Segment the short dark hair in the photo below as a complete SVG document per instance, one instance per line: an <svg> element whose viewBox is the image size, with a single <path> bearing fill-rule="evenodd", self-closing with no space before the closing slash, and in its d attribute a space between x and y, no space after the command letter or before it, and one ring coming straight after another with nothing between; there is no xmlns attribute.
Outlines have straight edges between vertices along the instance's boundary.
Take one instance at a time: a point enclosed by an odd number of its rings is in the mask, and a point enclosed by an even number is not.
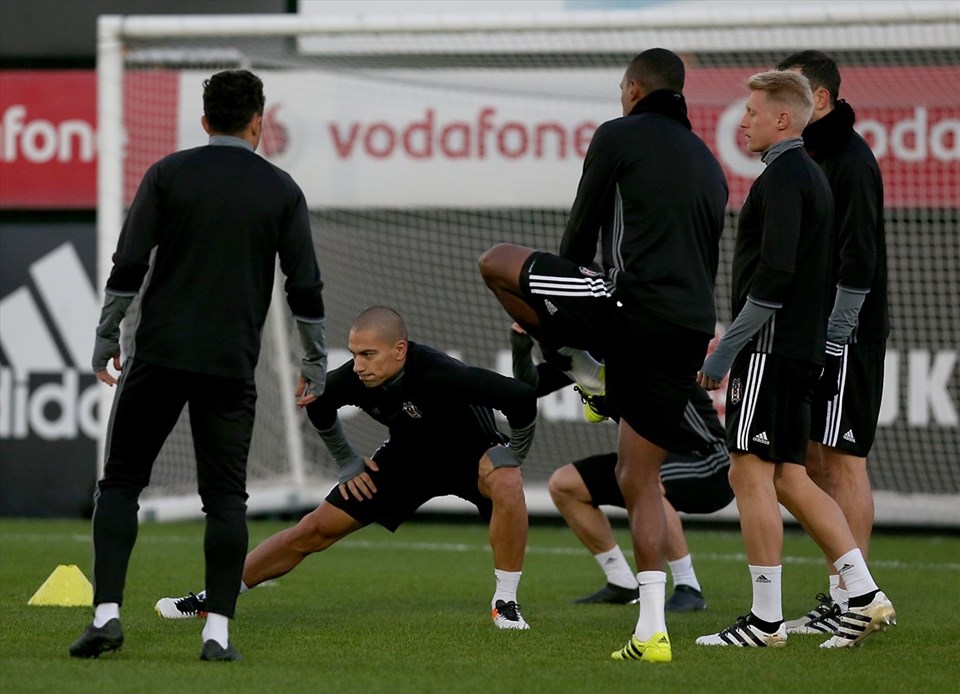
<svg viewBox="0 0 960 694"><path fill-rule="evenodd" d="M641 84L647 93L660 89L668 89L678 92L682 92L685 79L685 69L682 60L673 52L663 48L651 48L636 55L629 64L626 71L628 78Z"/></svg>
<svg viewBox="0 0 960 694"><path fill-rule="evenodd" d="M217 133L232 135L242 132L256 114L263 114L265 100L262 81L250 71L239 69L219 72L203 82L203 94L204 114L211 130Z"/></svg>
<svg viewBox="0 0 960 694"><path fill-rule="evenodd" d="M394 309L385 306L375 305L364 310L354 321L351 327L351 331L373 331L384 341L392 344L407 339L407 332L405 324L401 316Z"/></svg>
<svg viewBox="0 0 960 694"><path fill-rule="evenodd" d="M805 50L793 54L782 60L777 66L777 70L782 71L798 68L803 76L807 78L813 90L823 88L827 90L830 96L831 104L835 105L838 99L841 82L841 76L836 62L823 52L815 50Z"/></svg>

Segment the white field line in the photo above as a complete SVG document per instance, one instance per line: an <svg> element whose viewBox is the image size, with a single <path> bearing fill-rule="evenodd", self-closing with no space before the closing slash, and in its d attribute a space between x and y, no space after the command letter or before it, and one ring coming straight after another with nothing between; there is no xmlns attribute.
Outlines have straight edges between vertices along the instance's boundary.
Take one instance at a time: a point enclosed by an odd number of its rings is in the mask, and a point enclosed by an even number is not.
<svg viewBox="0 0 960 694"><path fill-rule="evenodd" d="M470 553L490 553L490 547L486 544L406 542L400 541L367 541L360 539L346 539L336 544L340 548L378 551L387 550L402 550L424 552ZM896 560L872 560L868 563L874 568L920 570L960 571L960 562L911 562ZM69 541L87 544L91 544L91 536L86 534L56 535L3 533L0 538L4 542L44 543ZM181 543L202 544L202 532L195 535L167 535L154 537L142 533L137 541L141 544L162 544ZM582 556L587 552L584 548L527 546L527 555ZM696 561L710 561L747 563L747 556L743 553L692 552ZM823 557L807 557L783 556L782 564L822 566ZM633 555L628 551L624 552L628 555Z"/></svg>

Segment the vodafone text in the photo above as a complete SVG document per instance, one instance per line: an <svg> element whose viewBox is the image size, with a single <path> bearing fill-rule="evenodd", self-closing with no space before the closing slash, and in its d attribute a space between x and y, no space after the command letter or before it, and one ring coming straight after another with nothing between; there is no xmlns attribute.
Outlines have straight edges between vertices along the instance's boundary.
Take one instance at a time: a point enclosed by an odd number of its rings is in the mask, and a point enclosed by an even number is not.
<svg viewBox="0 0 960 694"><path fill-rule="evenodd" d="M414 159L484 159L488 157L550 159L583 158L597 124L590 121L571 123L556 121L525 122L499 119L497 109L486 107L479 110L474 119L442 121L438 119L436 109L427 108L422 119L396 124L385 121L366 123L355 121L343 124L335 122L328 123L328 129L335 151L340 159L349 159L361 154L378 160L402 155Z"/></svg>
<svg viewBox="0 0 960 694"><path fill-rule="evenodd" d="M26 105L14 104L4 110L0 126L0 161L13 162L22 157L25 161L38 164L52 161L65 162L93 162L96 149L96 133L93 124L81 119L69 119L56 123L43 119L29 120Z"/></svg>

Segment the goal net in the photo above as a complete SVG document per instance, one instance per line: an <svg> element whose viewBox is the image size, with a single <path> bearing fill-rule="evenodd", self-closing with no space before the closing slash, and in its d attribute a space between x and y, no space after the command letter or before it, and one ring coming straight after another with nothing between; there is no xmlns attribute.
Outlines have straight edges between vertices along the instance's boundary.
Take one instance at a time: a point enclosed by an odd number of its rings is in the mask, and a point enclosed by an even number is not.
<svg viewBox="0 0 960 694"><path fill-rule="evenodd" d="M686 95L694 130L712 147L726 171L731 191L717 285L718 316L730 321L730 272L738 209L762 165L743 148L737 130L750 74L769 69L791 52L812 48L828 51L842 67L842 95L857 110L857 127L873 148L884 174L891 322L880 427L868 468L877 494L877 522L960 526L960 438L957 352L960 336L960 6L952 2L898 2L804 5L759 2L747 13L719 3L698 3L694 13L680 3L639 11L487 16L384 17L367 20L288 16L102 17L98 63L101 135L99 221L101 287L127 206L147 166L167 153L206 142L200 125L202 80L221 69L244 67L262 76L267 97L261 154L292 174L306 193L325 290L331 368L347 360L347 326L361 310L376 303L395 307L406 319L412 340L436 346L472 364L509 372L509 320L480 279L475 262L484 249L503 241L555 251L578 183L584 153L596 125L619 115L618 84L627 61L641 49L662 45L682 55L687 66ZM274 296L257 377L260 397L249 466L250 512L285 512L310 508L326 495L335 478L335 466L320 440L292 405L299 344L280 294ZM580 457L615 449L615 427L585 423L576 394L570 388L542 399L536 442L523 468L531 512L553 511L545 486L551 471ZM141 506L147 517L172 518L199 514L189 428L184 416L162 453ZM354 411L340 411L346 432L357 450L371 453L386 435L381 426ZM437 501L433 508L460 508L452 502Z"/></svg>

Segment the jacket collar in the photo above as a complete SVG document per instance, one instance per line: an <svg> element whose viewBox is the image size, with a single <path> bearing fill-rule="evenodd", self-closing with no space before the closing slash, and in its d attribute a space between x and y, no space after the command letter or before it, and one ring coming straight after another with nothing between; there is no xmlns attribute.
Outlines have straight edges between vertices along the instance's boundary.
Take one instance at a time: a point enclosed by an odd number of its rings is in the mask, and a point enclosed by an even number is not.
<svg viewBox="0 0 960 694"><path fill-rule="evenodd" d="M693 129L687 115L687 107L683 94L669 89L660 89L649 93L634 106L629 115L639 115L645 113L657 113L675 119L688 129Z"/></svg>
<svg viewBox="0 0 960 694"><path fill-rule="evenodd" d="M829 113L806 127L803 132L804 145L810 155L816 162L835 153L841 149L853 132L853 128L855 121L855 111L843 100L838 100L834 109Z"/></svg>

